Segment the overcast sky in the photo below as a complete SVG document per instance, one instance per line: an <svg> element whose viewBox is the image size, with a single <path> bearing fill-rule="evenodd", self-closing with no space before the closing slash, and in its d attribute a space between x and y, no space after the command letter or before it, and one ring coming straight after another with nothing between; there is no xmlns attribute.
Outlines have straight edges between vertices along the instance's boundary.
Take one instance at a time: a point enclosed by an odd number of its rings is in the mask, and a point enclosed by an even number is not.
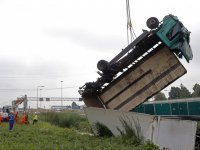
<svg viewBox="0 0 200 150"><path fill-rule="evenodd" d="M98 76L96 73L97 70L96 65L101 58L109 61L121 51L121 49L127 47L126 26L126 4L125 0L29 0L0 0L0 93L0 107L16 99L18 96L27 94L28 97L37 97L37 86L46 86L38 94L45 97L61 97L61 81L63 81L62 85L63 89L63 97L72 97L77 98L81 96L78 93L78 87L83 85L86 82L90 82L95 81ZM165 1L161 0L152 0L132 1L130 3L131 17L135 33L138 37L142 33L142 29L147 29L146 24L146 20L150 17L156 17L161 21L165 15L170 13L176 15L191 32L191 45L195 59L188 64L184 58L181 62L189 72L164 90L170 90L170 86L179 86L182 82L192 93L192 88L195 83L199 83L200 73L199 67L200 59L199 60L200 53L198 49L200 30L199 8L200 4L200 0L172 0ZM48 107L55 104L61 104L49 102L41 105ZM32 107L36 107L36 103L31 102Z"/></svg>

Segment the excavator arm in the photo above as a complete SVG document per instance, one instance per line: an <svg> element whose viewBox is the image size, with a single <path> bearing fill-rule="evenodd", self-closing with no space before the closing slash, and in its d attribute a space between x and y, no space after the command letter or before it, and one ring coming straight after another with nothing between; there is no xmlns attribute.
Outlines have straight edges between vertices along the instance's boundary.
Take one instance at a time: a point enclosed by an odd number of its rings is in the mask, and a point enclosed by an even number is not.
<svg viewBox="0 0 200 150"><path fill-rule="evenodd" d="M18 106L22 103L24 103L24 110L23 110L26 114L26 116L28 111L27 110L27 95L24 96L20 97L17 98L17 100L13 100L12 103L12 109L14 112L15 113L16 113Z"/></svg>

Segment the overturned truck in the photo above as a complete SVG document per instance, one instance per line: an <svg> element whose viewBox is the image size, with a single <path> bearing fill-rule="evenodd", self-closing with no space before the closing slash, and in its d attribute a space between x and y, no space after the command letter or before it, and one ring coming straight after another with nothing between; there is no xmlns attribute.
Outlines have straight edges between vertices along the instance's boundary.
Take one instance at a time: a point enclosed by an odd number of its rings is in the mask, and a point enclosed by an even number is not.
<svg viewBox="0 0 200 150"><path fill-rule="evenodd" d="M88 82L79 88L79 94L81 94L85 104L89 107L95 107L129 111L147 100L183 75L187 73L187 71L178 59L184 57L188 63L193 57L192 51L190 45L190 33L179 20L178 17L170 14L166 16L160 23L156 17L152 17L147 20L147 27L151 29L150 31L144 30L142 34L138 37L109 62L101 60L97 63L98 73L101 76L94 82Z"/></svg>

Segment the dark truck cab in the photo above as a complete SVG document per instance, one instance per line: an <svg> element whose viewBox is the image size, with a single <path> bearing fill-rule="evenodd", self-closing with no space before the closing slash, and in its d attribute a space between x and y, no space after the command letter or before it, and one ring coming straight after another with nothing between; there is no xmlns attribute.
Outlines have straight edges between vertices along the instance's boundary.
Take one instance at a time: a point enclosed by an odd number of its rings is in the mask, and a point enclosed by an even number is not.
<svg viewBox="0 0 200 150"><path fill-rule="evenodd" d="M177 17L172 15L169 15L165 17L163 21L162 27L157 33L158 36L169 48L171 50L180 58L182 58L183 55L189 64L190 59L191 61L193 57L193 56L191 48L189 44L190 40L190 33L178 19Z"/></svg>

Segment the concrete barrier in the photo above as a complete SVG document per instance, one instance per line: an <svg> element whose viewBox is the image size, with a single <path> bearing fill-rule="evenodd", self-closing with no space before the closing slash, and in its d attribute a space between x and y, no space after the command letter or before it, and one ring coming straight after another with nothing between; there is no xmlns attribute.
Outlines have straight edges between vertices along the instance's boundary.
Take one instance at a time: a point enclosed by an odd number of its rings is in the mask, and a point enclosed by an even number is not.
<svg viewBox="0 0 200 150"><path fill-rule="evenodd" d="M137 120L140 125L142 133L146 141L148 139L152 141L162 149L177 150L194 150L197 122L188 120L181 120L165 119L158 117L154 117L150 115L146 114L131 112L121 111L117 110L105 109L97 108L85 107L84 110L91 125L97 121L104 124L105 125L110 129L115 136L119 136L120 134L118 130L117 131L117 127L123 130L123 128L119 119L121 117L125 117L123 118L128 119L134 124L133 120Z"/></svg>

